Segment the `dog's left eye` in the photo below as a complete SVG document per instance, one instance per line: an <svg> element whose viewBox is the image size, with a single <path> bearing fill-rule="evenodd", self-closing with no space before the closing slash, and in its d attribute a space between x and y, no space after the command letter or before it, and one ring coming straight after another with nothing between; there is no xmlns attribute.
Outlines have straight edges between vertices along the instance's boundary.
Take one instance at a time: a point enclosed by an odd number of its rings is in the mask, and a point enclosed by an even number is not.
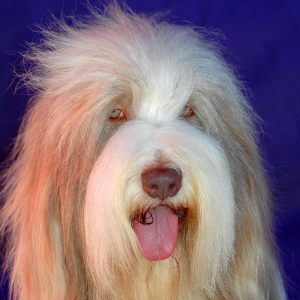
<svg viewBox="0 0 300 300"><path fill-rule="evenodd" d="M186 118L191 117L195 114L193 110L188 106L185 106L183 110L182 109L181 117L182 117Z"/></svg>
<svg viewBox="0 0 300 300"><path fill-rule="evenodd" d="M110 120L119 120L125 118L125 114L119 109L115 109L111 112L110 116Z"/></svg>

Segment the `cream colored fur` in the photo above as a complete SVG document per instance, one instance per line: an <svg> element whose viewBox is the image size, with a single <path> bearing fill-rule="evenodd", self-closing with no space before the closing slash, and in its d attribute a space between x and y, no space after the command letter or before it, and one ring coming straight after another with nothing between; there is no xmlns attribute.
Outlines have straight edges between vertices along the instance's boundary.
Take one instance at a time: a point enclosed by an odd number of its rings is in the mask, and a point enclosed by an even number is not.
<svg viewBox="0 0 300 300"><path fill-rule="evenodd" d="M95 11L88 22L73 21L73 27L62 22L54 29L45 29L43 42L32 46L25 56L25 72L22 82L35 91L14 148L11 164L5 174L5 187L2 194L6 201L1 213L1 231L9 237L6 264L10 277L12 298L23 300L96 300L105 299L142 300L176 299L285 300L285 293L275 255L269 208L269 196L256 144L252 113L243 95L242 87L215 47L205 39L204 35L188 27L175 26L150 18L123 11L117 5L109 7L102 16ZM176 196L166 199L164 203L178 211L183 208L188 212L180 225L176 249L171 257L163 261L149 262L142 256L132 224L136 211L154 206L159 200L151 198L142 190L141 173L147 167L156 165L180 169L182 173L182 187ZM109 116L115 108L121 110L126 118L113 121ZM187 105L195 113L185 118L181 112Z"/></svg>

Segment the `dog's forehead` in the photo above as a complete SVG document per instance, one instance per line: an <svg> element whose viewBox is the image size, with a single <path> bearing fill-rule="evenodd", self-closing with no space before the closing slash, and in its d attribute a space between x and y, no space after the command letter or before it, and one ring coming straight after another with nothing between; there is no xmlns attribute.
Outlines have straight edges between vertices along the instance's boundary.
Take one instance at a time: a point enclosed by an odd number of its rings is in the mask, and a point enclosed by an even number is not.
<svg viewBox="0 0 300 300"><path fill-rule="evenodd" d="M197 66L199 61L199 49L196 41L193 36L189 36L189 32L182 31L176 27L171 27L165 28L161 24L160 28L145 28L141 31L135 24L131 24L130 28L118 28L118 32L106 36L105 50L102 46L96 50L101 63L101 68L108 72L114 78L119 82L125 82L129 87L132 92L132 108L133 112L136 117L153 121L169 120L177 117L188 101L194 88L194 81L199 70ZM182 43L178 36L181 35L186 35L186 43ZM99 38L103 39L102 32Z"/></svg>
<svg viewBox="0 0 300 300"><path fill-rule="evenodd" d="M136 60L134 64L125 71L120 77L116 76L116 81L113 85L112 91L121 90L121 97L117 97L120 103L120 110L126 108L127 112L134 118L138 118L151 123L160 123L173 120L179 116L184 107L190 99L194 89L194 76L190 74L192 71L183 65L178 69L178 64L171 65L165 62L163 57L154 59L150 57L144 57L144 60ZM142 70L136 67L139 64L144 66Z"/></svg>
<svg viewBox="0 0 300 300"><path fill-rule="evenodd" d="M133 97L133 107L135 115L139 118L146 119L149 121L163 121L170 120L178 116L190 98L194 88L194 81L196 70L190 67L192 63L189 61L183 61L178 53L169 54L163 53L159 55L146 55L138 57L135 62L135 74L137 74L136 69L139 68L139 74L130 81ZM142 68L136 66L144 66Z"/></svg>
<svg viewBox="0 0 300 300"><path fill-rule="evenodd" d="M173 119L178 117L183 108L188 101L189 97L191 93L189 88L183 89L181 91L177 91L173 84L171 82L170 85L169 90L165 88L161 82L151 88L151 91L147 91L143 96L138 99L135 108L135 113L138 118L154 123L159 123L173 120ZM163 81L163 77L161 80Z"/></svg>

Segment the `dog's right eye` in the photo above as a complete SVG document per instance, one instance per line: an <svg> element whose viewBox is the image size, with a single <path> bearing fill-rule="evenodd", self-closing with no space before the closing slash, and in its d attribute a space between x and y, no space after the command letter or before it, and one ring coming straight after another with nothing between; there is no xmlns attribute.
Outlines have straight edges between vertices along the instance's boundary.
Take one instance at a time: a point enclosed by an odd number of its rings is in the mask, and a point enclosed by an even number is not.
<svg viewBox="0 0 300 300"><path fill-rule="evenodd" d="M126 119L125 114L119 109L115 109L111 112L110 116L110 120L121 120Z"/></svg>
<svg viewBox="0 0 300 300"><path fill-rule="evenodd" d="M182 111L181 116L185 118L187 118L191 117L195 115L194 111L188 106L185 106L183 110Z"/></svg>

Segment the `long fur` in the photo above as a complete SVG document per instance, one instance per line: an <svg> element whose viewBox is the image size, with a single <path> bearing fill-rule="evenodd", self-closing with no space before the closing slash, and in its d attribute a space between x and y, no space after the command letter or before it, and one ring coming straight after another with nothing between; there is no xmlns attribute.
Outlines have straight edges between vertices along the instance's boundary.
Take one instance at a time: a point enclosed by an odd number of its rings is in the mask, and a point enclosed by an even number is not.
<svg viewBox="0 0 300 300"><path fill-rule="evenodd" d="M269 206L269 196L256 144L253 114L244 97L241 85L215 48L199 33L189 27L176 26L123 11L117 5L109 7L103 15L94 12L89 22L73 21L73 27L61 21L54 30L44 29L41 43L32 47L25 56L27 69L22 81L35 92L14 147L11 165L5 174L2 196L6 199L1 214L1 231L7 238L6 268L10 276L12 298L21 300L120 299L196 299L285 300L285 293L275 255ZM153 164L182 170L182 187L176 196L166 200L168 205L176 210L185 209L186 215L180 226L176 249L171 257L163 261L149 262L141 254L137 238L132 227L132 221L137 211L146 210L157 204L143 190L141 183L141 172ZM123 121L111 121L110 112L117 108L124 112L127 119ZM182 110L187 105L196 114L190 118L182 118Z"/></svg>

